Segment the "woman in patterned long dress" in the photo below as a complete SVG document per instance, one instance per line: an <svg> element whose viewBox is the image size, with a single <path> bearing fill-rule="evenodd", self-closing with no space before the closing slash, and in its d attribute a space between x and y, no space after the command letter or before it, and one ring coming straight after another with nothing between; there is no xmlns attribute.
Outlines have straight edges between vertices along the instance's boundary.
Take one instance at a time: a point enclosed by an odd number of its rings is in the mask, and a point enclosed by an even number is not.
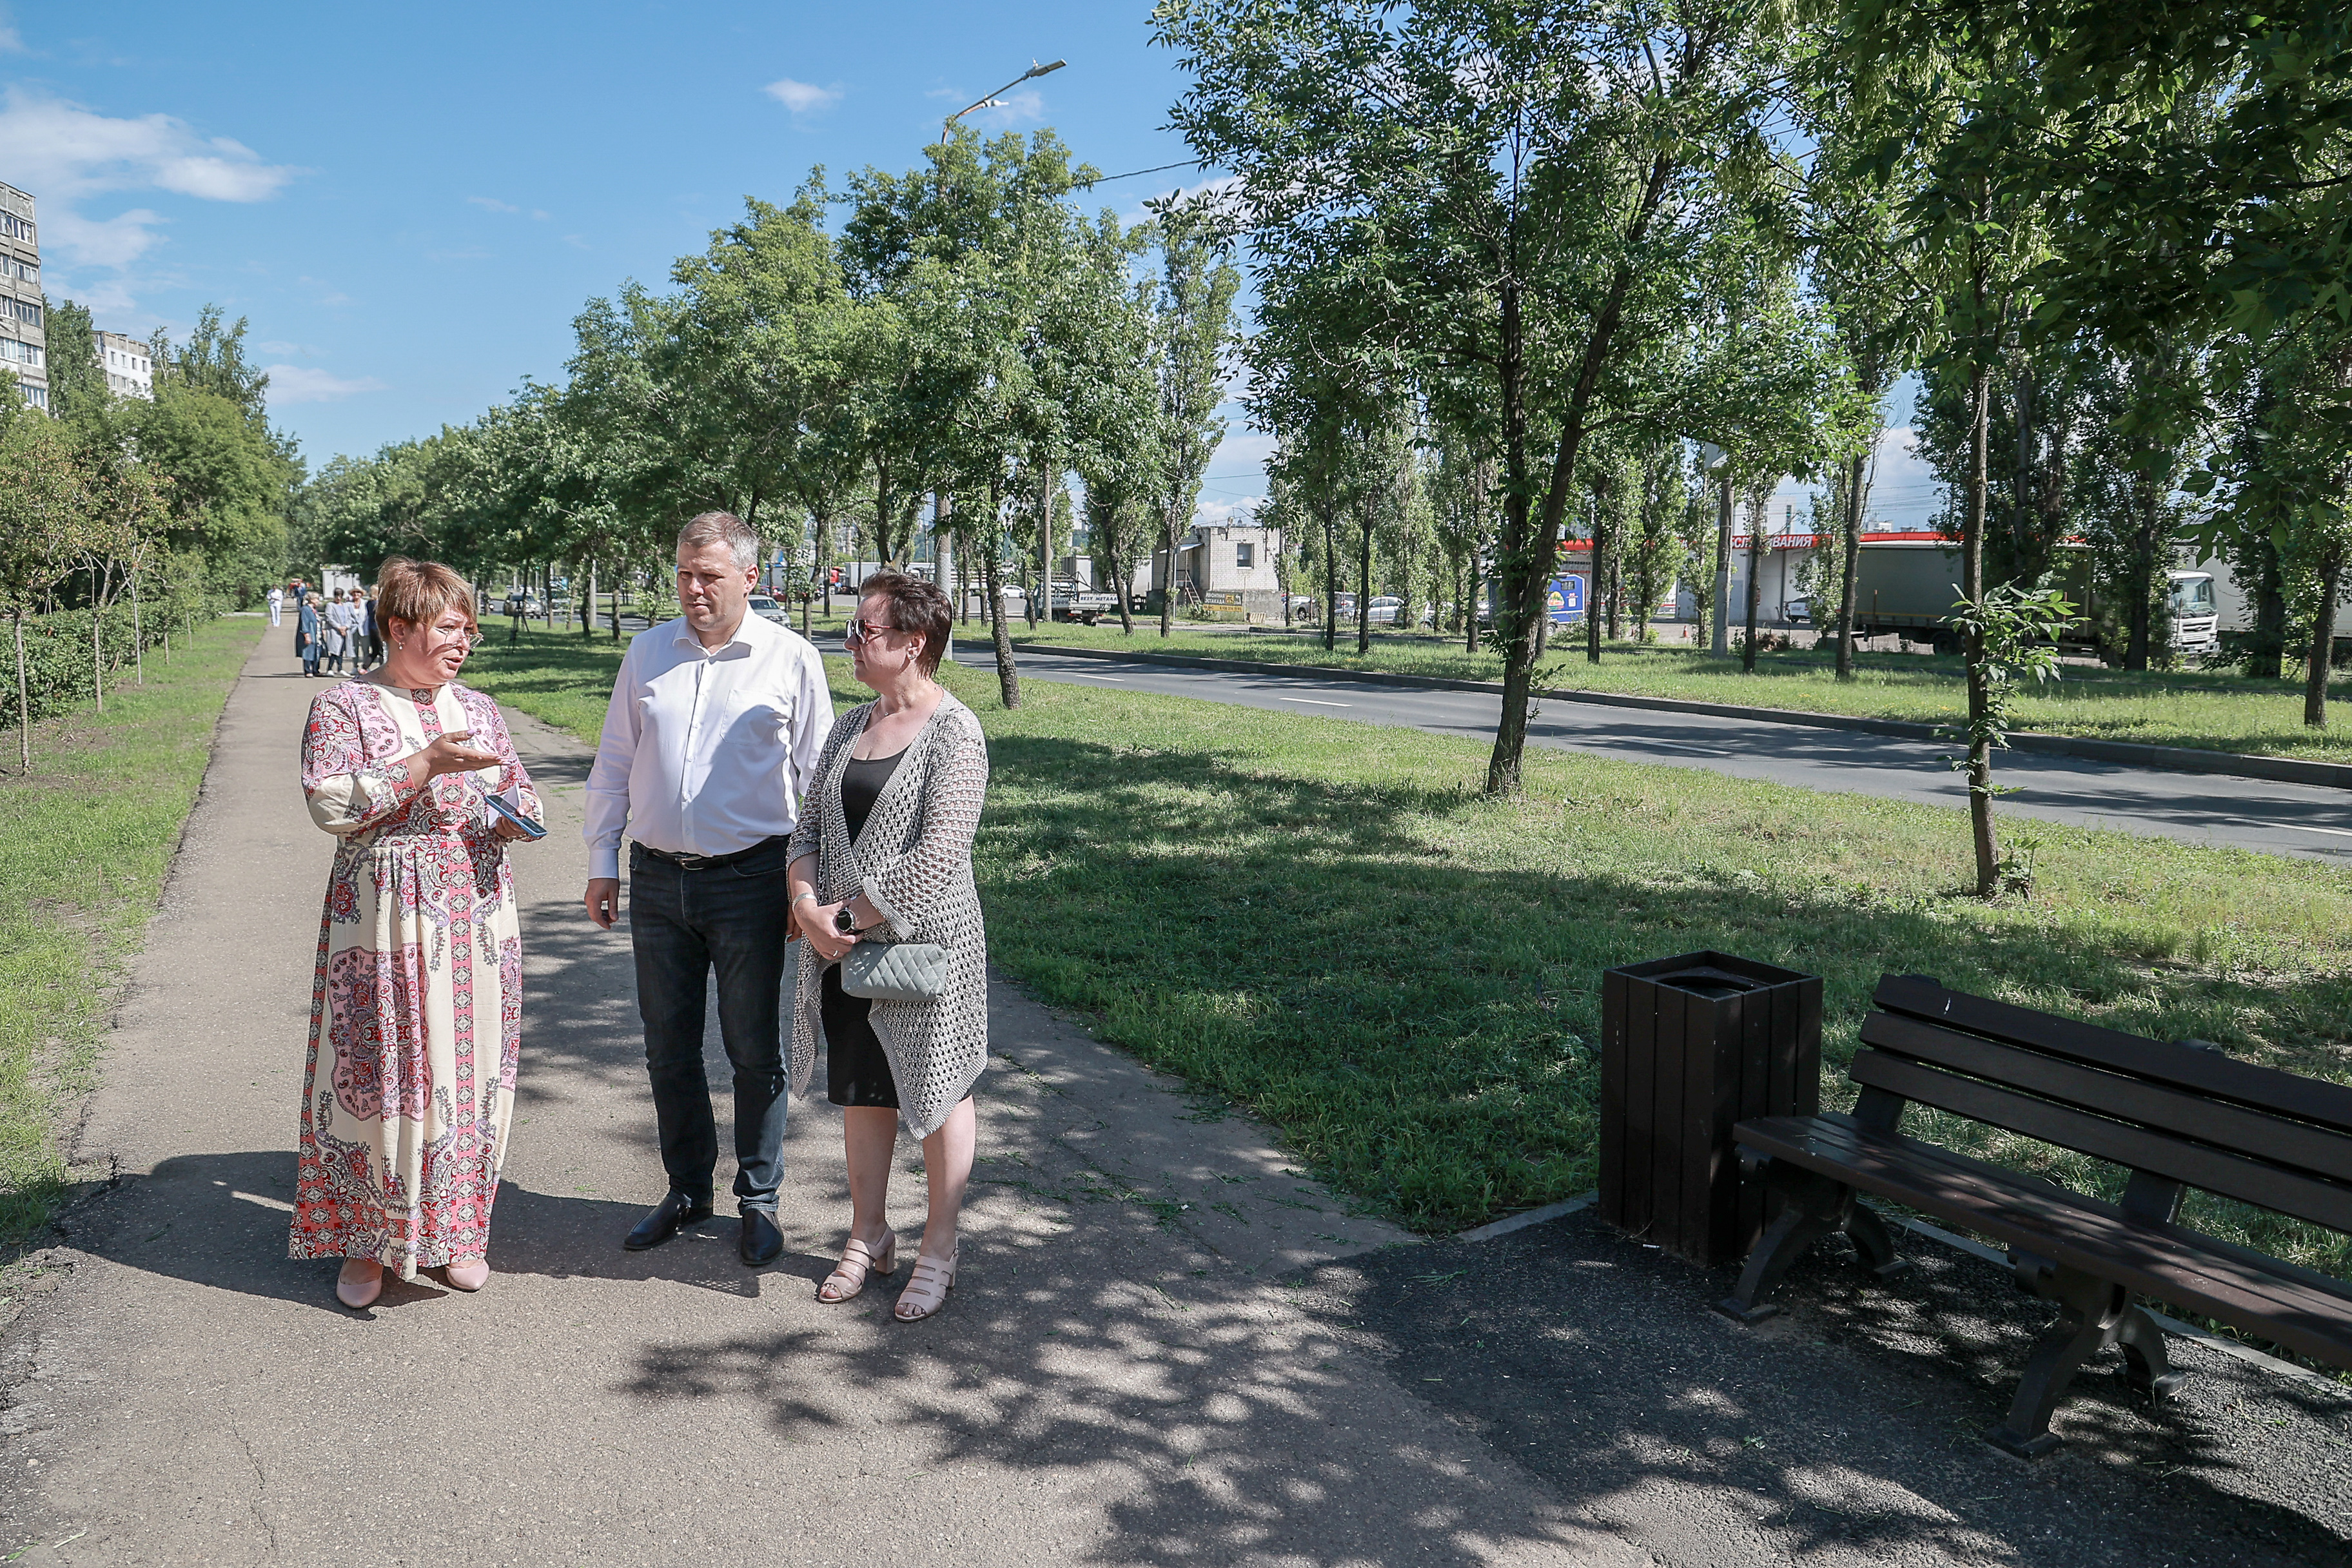
<svg viewBox="0 0 2352 1568"><path fill-rule="evenodd" d="M395 559L384 563L377 595L393 649L375 674L341 682L313 701L303 743L302 783L313 819L339 842L318 945L289 1255L344 1259L337 1297L354 1309L375 1300L387 1266L405 1279L436 1266L455 1289L475 1290L488 1279L488 1232L509 1121L520 1041L520 947L505 841L523 835L486 805L486 791L538 822L541 806L494 701L454 680L478 637L470 585L448 566Z"/></svg>

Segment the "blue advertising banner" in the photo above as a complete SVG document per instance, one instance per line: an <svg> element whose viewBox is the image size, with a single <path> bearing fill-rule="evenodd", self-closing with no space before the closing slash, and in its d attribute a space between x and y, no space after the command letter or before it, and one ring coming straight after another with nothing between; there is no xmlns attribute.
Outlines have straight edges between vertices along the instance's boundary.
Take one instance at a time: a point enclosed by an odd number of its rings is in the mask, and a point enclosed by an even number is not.
<svg viewBox="0 0 2352 1568"><path fill-rule="evenodd" d="M1585 579L1580 574L1570 574L1552 581L1548 589L1548 614L1549 620L1556 624L1570 623L1580 619L1584 611L1584 595Z"/></svg>

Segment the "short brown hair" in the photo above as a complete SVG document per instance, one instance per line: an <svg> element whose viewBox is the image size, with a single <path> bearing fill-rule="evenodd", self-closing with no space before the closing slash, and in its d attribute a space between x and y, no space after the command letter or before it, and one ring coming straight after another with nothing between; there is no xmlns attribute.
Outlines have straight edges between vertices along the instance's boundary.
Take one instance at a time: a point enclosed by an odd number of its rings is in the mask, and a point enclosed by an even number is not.
<svg viewBox="0 0 2352 1568"><path fill-rule="evenodd" d="M454 607L463 612L470 627L478 631L472 587L463 576L446 564L395 556L387 559L381 566L375 589L380 621L400 620L415 627L428 625Z"/></svg>
<svg viewBox="0 0 2352 1568"><path fill-rule="evenodd" d="M865 579L858 590L860 599L879 596L887 601L889 626L896 632L919 634L922 639L917 664L926 675L934 673L947 651L953 623L952 606L948 595L933 583L903 571L885 570Z"/></svg>

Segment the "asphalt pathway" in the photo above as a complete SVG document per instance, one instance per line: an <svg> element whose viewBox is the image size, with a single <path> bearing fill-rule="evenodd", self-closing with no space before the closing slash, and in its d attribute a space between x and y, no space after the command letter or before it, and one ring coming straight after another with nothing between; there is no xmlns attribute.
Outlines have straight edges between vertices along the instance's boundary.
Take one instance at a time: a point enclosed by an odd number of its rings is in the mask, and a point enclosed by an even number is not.
<svg viewBox="0 0 2352 1568"><path fill-rule="evenodd" d="M2352 865L2352 792L2284 783L2144 769L2060 756L2002 752L1997 758L1997 783L2018 787L1997 803L2000 814ZM1549 700L1539 702L1528 735L1536 744L1812 788L1889 796L1958 809L1967 806L1966 784L1943 763L1952 747L1856 731ZM1417 689L1340 679L1202 669L1022 651L1018 659L1024 679L1179 695L1256 708L1415 729L1492 742L1498 700L1484 693ZM988 644L959 643L957 657L969 664L992 659Z"/></svg>

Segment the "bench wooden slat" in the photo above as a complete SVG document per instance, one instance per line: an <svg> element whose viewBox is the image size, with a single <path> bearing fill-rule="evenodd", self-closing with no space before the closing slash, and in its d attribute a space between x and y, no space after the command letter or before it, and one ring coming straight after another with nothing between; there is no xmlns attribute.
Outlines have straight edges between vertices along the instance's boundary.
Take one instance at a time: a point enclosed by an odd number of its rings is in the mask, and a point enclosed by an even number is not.
<svg viewBox="0 0 2352 1568"><path fill-rule="evenodd" d="M2268 1163L2301 1168L2339 1180L2352 1181L2352 1140L2326 1129L2122 1071L2087 1065L1892 1014L1874 1013L1865 1017L1860 1035L1864 1044L2062 1101L2102 1115L2125 1120ZM2175 1049L2148 1042L2157 1050Z"/></svg>
<svg viewBox="0 0 2352 1568"><path fill-rule="evenodd" d="M2142 1127L2092 1114L1873 1048L1857 1053L1849 1071L1854 1081L2055 1145L2344 1231L2352 1232L2352 1192L2320 1179Z"/></svg>
<svg viewBox="0 0 2352 1568"><path fill-rule="evenodd" d="M2173 1047L2123 1032L1947 989L1921 976L1884 975L1872 999L1878 1008L1963 1030L2025 1042L2039 1049L2352 1134L2352 1087L2315 1080L2207 1051Z"/></svg>
<svg viewBox="0 0 2352 1568"><path fill-rule="evenodd" d="M2050 1184L1897 1134L1864 1128L1846 1116L1832 1113L1810 1117L1769 1118L1738 1123L1735 1133L1741 1145L1994 1237L2002 1242L2235 1326L2338 1367L2352 1368L2352 1289L2172 1225L2132 1219L2115 1207Z"/></svg>

